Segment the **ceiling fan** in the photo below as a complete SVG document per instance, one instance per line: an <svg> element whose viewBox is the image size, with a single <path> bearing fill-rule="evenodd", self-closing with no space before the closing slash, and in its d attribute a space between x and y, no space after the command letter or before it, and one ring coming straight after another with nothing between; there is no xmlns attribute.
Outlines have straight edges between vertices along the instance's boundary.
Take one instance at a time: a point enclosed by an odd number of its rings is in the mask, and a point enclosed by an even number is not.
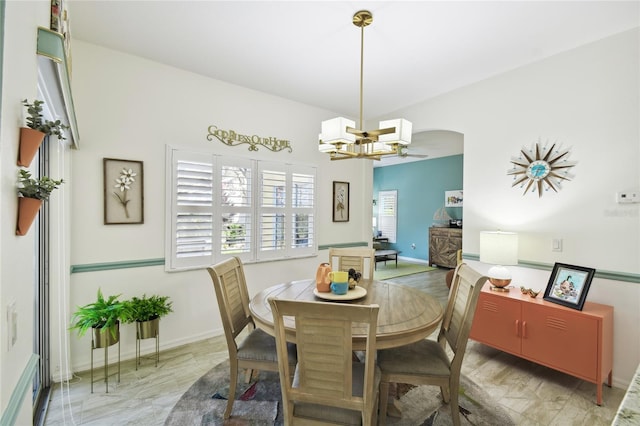
<svg viewBox="0 0 640 426"><path fill-rule="evenodd" d="M397 156L403 158L409 157L420 158L427 158L428 154L417 154L410 153L408 149L407 148L403 146L399 146Z"/></svg>

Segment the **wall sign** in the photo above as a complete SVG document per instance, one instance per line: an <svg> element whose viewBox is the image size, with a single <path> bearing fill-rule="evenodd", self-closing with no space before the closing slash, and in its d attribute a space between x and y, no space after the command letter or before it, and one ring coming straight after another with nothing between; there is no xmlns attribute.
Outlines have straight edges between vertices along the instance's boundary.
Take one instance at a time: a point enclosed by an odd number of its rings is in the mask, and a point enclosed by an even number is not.
<svg viewBox="0 0 640 426"><path fill-rule="evenodd" d="M258 135L249 135L241 134L233 130L228 130L220 129L214 125L208 126L207 140L211 141L215 138L229 146L234 146L242 144L249 144L248 151L258 151L258 144L268 149L275 152L286 149L290 152L292 152L292 148L289 141L271 136L267 137L261 137Z"/></svg>

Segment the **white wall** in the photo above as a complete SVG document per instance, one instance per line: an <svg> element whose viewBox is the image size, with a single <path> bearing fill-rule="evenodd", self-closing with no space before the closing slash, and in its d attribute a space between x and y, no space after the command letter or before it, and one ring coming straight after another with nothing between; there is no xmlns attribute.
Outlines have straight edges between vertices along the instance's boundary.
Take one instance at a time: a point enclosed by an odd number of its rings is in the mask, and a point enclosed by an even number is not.
<svg viewBox="0 0 640 426"><path fill-rule="evenodd" d="M464 133L464 206L463 253L479 254L479 231L499 229L518 232L520 236L519 260L551 264L559 262L636 275L640 274L640 204L625 205L615 204L615 192L625 190L640 190L639 81L639 31L635 29L449 93L427 102L399 111L400 115L412 121L415 129L445 129ZM615 309L614 383L626 387L640 360L640 288L639 284L595 278L586 300L613 305ZM540 198L533 194L522 195L522 189L511 187L512 177L506 175L512 156L517 156L521 147L531 147L537 140L555 142L572 149L570 159L578 163L571 172L576 176L557 193L547 192ZM514 267L514 284L545 290L550 273L546 271ZM563 251L558 253L551 251L551 238L563 238ZM487 265L470 261L479 270L486 273Z"/></svg>
<svg viewBox="0 0 640 426"><path fill-rule="evenodd" d="M210 79L191 73L79 41L73 40L73 91L81 137L81 149L73 153L71 265L79 265L134 260L164 258L165 148L166 144L235 156L252 156L256 158L317 165L318 199L317 237L320 245L370 241L372 168L370 161L332 162L316 149L320 121L337 114ZM174 303L174 313L162 320L160 344L162 349L221 333L221 325L210 277L205 270L167 273L162 266L71 274L71 313L76 307L93 301L99 287L106 294L122 294L122 298L158 293L170 296ZM103 182L102 161L104 157L144 161L144 225L103 225ZM282 261L245 266L251 294L271 285L293 279L312 278L319 263L326 260L326 252L316 257L294 261ZM229 147L216 140L206 140L207 128L211 125L244 133L278 137L291 141L293 152L272 152L262 147L255 153L250 152L247 145ZM333 180L351 182L351 220L347 223L333 223L330 218ZM75 370L89 368L91 338L87 335L80 339L71 336L72 365ZM133 357L135 345L134 326L123 327L122 358ZM150 347L154 342L143 342Z"/></svg>

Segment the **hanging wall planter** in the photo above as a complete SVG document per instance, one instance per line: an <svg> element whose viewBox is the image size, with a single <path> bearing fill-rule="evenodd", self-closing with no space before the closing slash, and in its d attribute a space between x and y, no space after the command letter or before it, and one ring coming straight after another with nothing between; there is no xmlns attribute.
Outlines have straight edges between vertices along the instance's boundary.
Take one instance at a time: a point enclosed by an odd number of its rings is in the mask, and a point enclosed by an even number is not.
<svg viewBox="0 0 640 426"><path fill-rule="evenodd" d="M27 167L29 167L43 140L46 134L41 131L26 127L22 127L20 130L20 139L18 160L16 165Z"/></svg>
<svg viewBox="0 0 640 426"><path fill-rule="evenodd" d="M20 166L29 167L45 136L48 135L54 135L60 140L65 140L64 131L70 128L59 120L53 121L49 120L45 120L42 114L44 101L34 100L31 104L26 98L22 102L27 110L26 127L21 128L20 138L19 153L17 164Z"/></svg>
<svg viewBox="0 0 640 426"><path fill-rule="evenodd" d="M26 235L36 217L43 202L43 200L33 198L21 197L18 200L18 216L16 234L19 235Z"/></svg>
<svg viewBox="0 0 640 426"><path fill-rule="evenodd" d="M20 169L18 193L20 197L18 199L18 215L16 235L26 235L34 220L43 202L48 200L51 192L64 182L61 180L54 180L46 176L44 176L36 180L31 177L31 173L25 169Z"/></svg>

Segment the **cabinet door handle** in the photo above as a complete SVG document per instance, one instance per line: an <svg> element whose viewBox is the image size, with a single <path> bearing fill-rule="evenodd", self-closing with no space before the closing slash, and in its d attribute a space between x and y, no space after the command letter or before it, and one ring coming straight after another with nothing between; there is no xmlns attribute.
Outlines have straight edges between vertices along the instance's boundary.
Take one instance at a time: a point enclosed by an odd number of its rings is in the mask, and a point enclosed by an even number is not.
<svg viewBox="0 0 640 426"><path fill-rule="evenodd" d="M522 326L522 338L526 338L527 337L526 334L526 321L523 321Z"/></svg>
<svg viewBox="0 0 640 426"><path fill-rule="evenodd" d="M517 337L520 337L520 320L515 320L515 333Z"/></svg>

